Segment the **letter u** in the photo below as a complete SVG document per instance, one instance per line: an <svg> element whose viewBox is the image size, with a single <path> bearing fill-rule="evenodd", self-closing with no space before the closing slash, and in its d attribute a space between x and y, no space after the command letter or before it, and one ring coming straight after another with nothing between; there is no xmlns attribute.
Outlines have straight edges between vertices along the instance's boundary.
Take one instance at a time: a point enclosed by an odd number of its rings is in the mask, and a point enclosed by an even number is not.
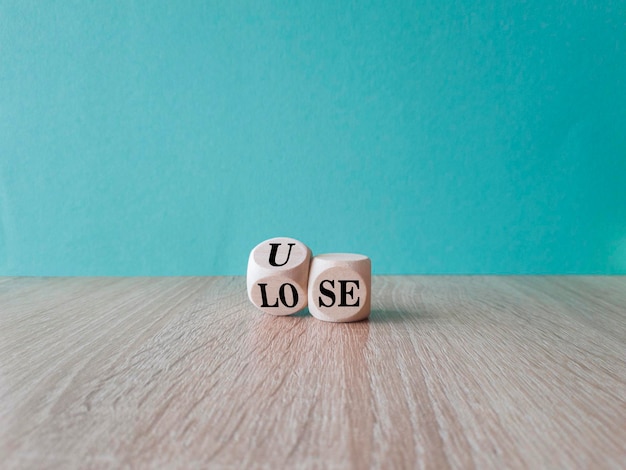
<svg viewBox="0 0 626 470"><path fill-rule="evenodd" d="M271 250L269 258L269 262L271 266L278 267L283 266L289 261L291 250L295 243L288 243L289 247L289 250L285 260L283 263L279 264L276 262L276 258L278 250L278 247L282 244L278 243L270 243L271 247Z"/></svg>

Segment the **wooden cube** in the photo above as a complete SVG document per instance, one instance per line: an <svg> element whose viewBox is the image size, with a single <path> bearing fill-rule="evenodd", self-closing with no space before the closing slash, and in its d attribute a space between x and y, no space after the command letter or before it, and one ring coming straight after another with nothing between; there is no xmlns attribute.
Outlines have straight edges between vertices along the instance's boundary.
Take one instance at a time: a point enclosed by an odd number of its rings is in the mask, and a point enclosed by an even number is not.
<svg viewBox="0 0 626 470"><path fill-rule="evenodd" d="M255 247L250 253L247 270L247 290L249 298L254 305L265 313L276 315L289 315L304 309L307 305L307 292L308 278L311 256L311 251L306 245L299 241L291 238L280 237L266 240Z"/></svg>
<svg viewBox="0 0 626 470"><path fill-rule="evenodd" d="M308 293L309 312L318 319L331 322L349 322L367 319L371 309L371 262L369 258L363 255L342 253L316 255L312 260L309 274Z"/></svg>

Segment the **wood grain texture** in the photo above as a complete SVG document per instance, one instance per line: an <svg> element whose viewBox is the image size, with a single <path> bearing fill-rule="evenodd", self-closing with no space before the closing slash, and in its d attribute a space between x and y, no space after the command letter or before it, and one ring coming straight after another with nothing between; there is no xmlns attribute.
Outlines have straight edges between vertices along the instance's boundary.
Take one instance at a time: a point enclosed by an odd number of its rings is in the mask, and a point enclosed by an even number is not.
<svg viewBox="0 0 626 470"><path fill-rule="evenodd" d="M0 281L0 459L3 468L607 468L626 466L626 277L373 277L372 314L369 321L349 324L322 323L309 315L278 317L264 315L248 302L244 277L211 278L14 278Z"/></svg>

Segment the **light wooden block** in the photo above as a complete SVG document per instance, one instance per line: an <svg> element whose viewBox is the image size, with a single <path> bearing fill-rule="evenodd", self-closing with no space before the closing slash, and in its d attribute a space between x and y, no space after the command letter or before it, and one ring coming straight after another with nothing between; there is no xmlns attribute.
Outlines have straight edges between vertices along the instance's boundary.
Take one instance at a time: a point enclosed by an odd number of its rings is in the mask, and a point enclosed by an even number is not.
<svg viewBox="0 0 626 470"><path fill-rule="evenodd" d="M312 260L309 274L308 295L309 312L318 319L331 322L352 322L366 319L370 315L371 305L371 262L369 258L359 254L335 253L315 256Z"/></svg>
<svg viewBox="0 0 626 470"><path fill-rule="evenodd" d="M311 251L306 245L299 241L291 238L281 237L266 240L255 247L250 253L247 270L247 290L250 301L263 312L274 315L289 315L304 309L307 305L307 290Z"/></svg>

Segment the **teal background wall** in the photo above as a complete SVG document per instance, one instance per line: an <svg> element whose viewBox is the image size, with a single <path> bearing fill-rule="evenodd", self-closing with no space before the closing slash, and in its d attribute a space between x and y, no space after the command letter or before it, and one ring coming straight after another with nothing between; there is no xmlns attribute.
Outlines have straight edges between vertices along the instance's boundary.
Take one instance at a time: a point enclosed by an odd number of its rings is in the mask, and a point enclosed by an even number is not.
<svg viewBox="0 0 626 470"><path fill-rule="evenodd" d="M267 237L285 235L301 239L316 252L353 251L371 255L375 273L626 273L626 1L443 1L263 1L170 2L130 1L94 2L0 1L0 275L147 275L244 274L249 249Z"/></svg>

